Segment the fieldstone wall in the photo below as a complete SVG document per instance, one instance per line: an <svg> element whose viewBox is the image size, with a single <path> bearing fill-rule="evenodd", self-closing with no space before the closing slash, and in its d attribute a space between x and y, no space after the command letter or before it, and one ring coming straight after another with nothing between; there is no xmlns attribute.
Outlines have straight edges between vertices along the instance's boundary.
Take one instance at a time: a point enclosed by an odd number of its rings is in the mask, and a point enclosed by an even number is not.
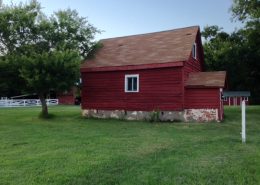
<svg viewBox="0 0 260 185"><path fill-rule="evenodd" d="M219 121L218 116L218 109L185 109L184 112L184 120L187 122L192 122L190 121L197 122L204 122Z"/></svg>
<svg viewBox="0 0 260 185"><path fill-rule="evenodd" d="M168 121L173 122L177 121L190 122L201 122L218 121L218 110L216 109L186 109L183 111L136 111L114 110L104 110L90 109L86 109L82 111L82 115L85 117L92 118L111 118L129 120L139 120L160 121Z"/></svg>
<svg viewBox="0 0 260 185"><path fill-rule="evenodd" d="M83 110L82 115L83 113L83 116L91 118L91 117L96 118L113 118L117 119L134 120L148 120L150 117L150 112L144 111L134 111L116 110L101 110L93 109L89 109L87 110Z"/></svg>

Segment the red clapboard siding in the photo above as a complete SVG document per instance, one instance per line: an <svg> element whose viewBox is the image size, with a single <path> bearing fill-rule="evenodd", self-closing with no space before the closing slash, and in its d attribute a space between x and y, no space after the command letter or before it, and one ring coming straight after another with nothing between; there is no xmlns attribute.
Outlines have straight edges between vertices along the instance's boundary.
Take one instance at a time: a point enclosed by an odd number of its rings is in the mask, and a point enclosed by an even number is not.
<svg viewBox="0 0 260 185"><path fill-rule="evenodd" d="M69 105L73 105L75 103L74 100L75 102L73 94L69 94L67 95L58 95L57 97L59 101L59 104Z"/></svg>
<svg viewBox="0 0 260 185"><path fill-rule="evenodd" d="M183 71L184 69L184 81L185 83L188 77L189 73L194 72L198 72L203 71L204 58L203 49L201 42L201 38L200 33L199 31L196 37L196 49L197 47L196 54L197 58L195 60L192 56L192 53L190 53L190 57L189 58L184 64Z"/></svg>
<svg viewBox="0 0 260 185"><path fill-rule="evenodd" d="M186 89L185 92L185 108L219 108L220 104L218 103L220 102L219 97L219 90L218 88L214 88L210 89L209 88L205 89L205 88L200 89L194 88L195 89L191 88L192 89Z"/></svg>
<svg viewBox="0 0 260 185"><path fill-rule="evenodd" d="M184 70L184 81L185 83L188 78L189 73L194 72L200 72L201 70L201 64L198 60L200 59L195 60L197 59L194 59L191 55L189 59L187 62L185 62L183 70Z"/></svg>
<svg viewBox="0 0 260 185"><path fill-rule="evenodd" d="M173 67L169 68L161 68L141 70L122 71L92 72L83 72L82 75L83 84L82 95L84 97L82 100L82 109L93 109L116 110L122 109L125 110L138 110L149 111L157 109L160 110L182 110L182 95L183 97L182 88L182 71L180 67ZM139 74L139 92L135 93L124 93L125 74Z"/></svg>

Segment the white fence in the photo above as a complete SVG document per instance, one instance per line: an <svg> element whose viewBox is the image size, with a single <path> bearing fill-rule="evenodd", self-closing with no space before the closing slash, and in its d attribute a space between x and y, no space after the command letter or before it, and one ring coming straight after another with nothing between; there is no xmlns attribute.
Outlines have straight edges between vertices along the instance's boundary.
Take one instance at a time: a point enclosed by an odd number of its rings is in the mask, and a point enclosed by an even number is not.
<svg viewBox="0 0 260 185"><path fill-rule="evenodd" d="M1 99L0 102L0 107L24 107L37 106L41 106L41 103L39 99ZM48 105L58 105L59 102L58 99L46 99L47 106Z"/></svg>

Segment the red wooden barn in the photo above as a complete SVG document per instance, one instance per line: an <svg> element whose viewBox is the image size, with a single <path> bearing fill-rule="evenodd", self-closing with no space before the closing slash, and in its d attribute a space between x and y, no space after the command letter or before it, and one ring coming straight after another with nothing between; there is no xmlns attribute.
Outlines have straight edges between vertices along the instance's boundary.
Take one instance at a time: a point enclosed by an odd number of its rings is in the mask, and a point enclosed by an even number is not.
<svg viewBox="0 0 260 185"><path fill-rule="evenodd" d="M64 105L73 105L75 104L75 100L77 91L77 87L75 86L73 86L69 91L59 92L57 93L53 92L53 94L55 97L56 98L59 100L59 104Z"/></svg>
<svg viewBox="0 0 260 185"><path fill-rule="evenodd" d="M177 120L188 121L207 121L216 120L218 121L223 119L223 103L221 99L223 89L226 82L226 72L203 72L204 57L201 39L200 30L198 26L191 27L159 32L114 38L100 40L103 46L98 50L93 59L89 59L81 66L82 88L82 103L83 115L88 117L111 118L118 118L131 120L140 119L150 119L153 114L159 115L160 120L171 121Z"/></svg>
<svg viewBox="0 0 260 185"><path fill-rule="evenodd" d="M66 92L68 91L66 91L62 93L58 93L57 96L58 101L59 99L59 104L66 105L74 105L75 103L75 97L73 92L72 90L70 91Z"/></svg>

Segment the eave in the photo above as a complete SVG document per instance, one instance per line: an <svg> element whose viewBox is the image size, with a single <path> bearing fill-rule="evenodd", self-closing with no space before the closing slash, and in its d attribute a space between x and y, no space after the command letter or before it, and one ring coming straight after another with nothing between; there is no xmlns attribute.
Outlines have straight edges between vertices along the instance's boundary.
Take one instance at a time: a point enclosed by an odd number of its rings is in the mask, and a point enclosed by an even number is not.
<svg viewBox="0 0 260 185"><path fill-rule="evenodd" d="M114 66L98 67L90 68L83 66L80 68L80 72L93 72L110 71L123 71L132 70L149 69L160 68L175 67L179 67L183 66L184 62L185 61L177 61L179 62L174 62L160 63L146 64L136 65L118 66Z"/></svg>

